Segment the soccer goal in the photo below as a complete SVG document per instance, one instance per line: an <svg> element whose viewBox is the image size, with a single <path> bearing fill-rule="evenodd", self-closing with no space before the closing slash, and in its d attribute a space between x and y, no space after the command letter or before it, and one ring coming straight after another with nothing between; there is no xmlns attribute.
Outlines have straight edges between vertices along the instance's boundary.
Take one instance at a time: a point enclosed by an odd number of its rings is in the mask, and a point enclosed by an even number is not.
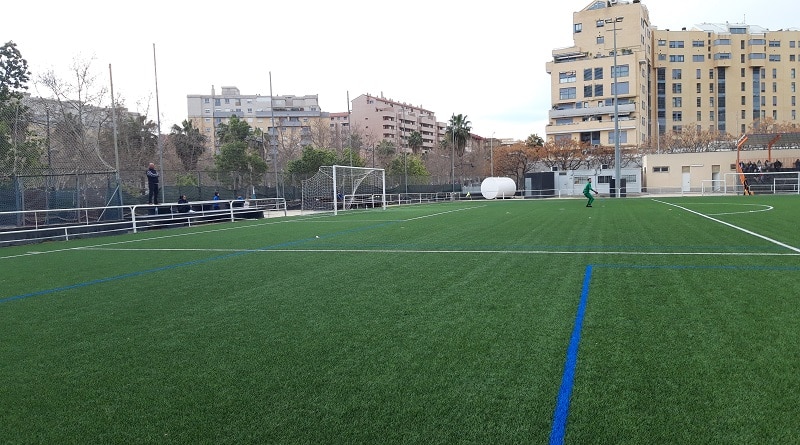
<svg viewBox="0 0 800 445"><path fill-rule="evenodd" d="M337 214L339 210L346 210L358 208L373 208L377 207L386 208L385 176L385 169L334 165L332 166L321 166L316 174L311 178L302 182L302 210L331 211Z"/></svg>
<svg viewBox="0 0 800 445"><path fill-rule="evenodd" d="M756 194L800 194L800 172L792 171L783 171L781 172L734 173L728 173L725 175L726 189L726 193L733 192L740 195L746 191Z"/></svg>

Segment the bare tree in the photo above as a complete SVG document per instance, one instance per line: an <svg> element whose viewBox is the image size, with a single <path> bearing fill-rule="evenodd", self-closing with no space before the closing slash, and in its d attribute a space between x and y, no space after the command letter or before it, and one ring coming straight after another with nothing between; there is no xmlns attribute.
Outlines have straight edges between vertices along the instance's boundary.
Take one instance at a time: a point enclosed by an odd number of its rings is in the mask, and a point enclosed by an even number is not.
<svg viewBox="0 0 800 445"><path fill-rule="evenodd" d="M586 159L589 145L585 143L581 143L572 139L560 139L546 142L542 148L543 150L542 162L549 167L557 167L561 170L573 170L579 168L580 164Z"/></svg>
<svg viewBox="0 0 800 445"><path fill-rule="evenodd" d="M109 90L98 81L98 75L93 70L92 63L94 58L87 60L75 58L70 68L72 79L62 79L52 69L39 76L36 84L44 89L53 102L52 125L55 129L52 138L53 152L60 155L53 160L53 165L72 171L115 170L114 160L105 158L100 145L100 134L105 127L110 127L112 122L111 110L107 101Z"/></svg>
<svg viewBox="0 0 800 445"><path fill-rule="evenodd" d="M543 151L542 147L534 147L523 144L516 144L508 146L503 146L495 149L494 161L496 173L514 178L517 184L523 184L525 173L532 171L534 165L542 159Z"/></svg>

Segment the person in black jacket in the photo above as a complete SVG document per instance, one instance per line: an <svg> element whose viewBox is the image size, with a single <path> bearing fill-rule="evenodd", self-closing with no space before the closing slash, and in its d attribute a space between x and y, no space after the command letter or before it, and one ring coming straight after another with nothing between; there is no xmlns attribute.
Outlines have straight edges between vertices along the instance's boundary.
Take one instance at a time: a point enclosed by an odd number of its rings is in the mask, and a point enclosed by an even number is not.
<svg viewBox="0 0 800 445"><path fill-rule="evenodd" d="M155 163L149 163L148 169L146 173L148 181L149 192L148 199L148 204L158 204L159 178L159 174L155 167Z"/></svg>

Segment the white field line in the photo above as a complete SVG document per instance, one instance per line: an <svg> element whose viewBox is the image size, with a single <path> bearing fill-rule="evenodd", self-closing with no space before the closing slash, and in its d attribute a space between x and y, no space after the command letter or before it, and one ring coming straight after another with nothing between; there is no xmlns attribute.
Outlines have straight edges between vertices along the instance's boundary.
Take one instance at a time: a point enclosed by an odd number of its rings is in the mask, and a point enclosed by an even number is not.
<svg viewBox="0 0 800 445"><path fill-rule="evenodd" d="M789 245L768 237L752 231L718 219L713 217L687 208L679 205L654 199L653 201L678 208L688 212L724 225L762 239L800 254L800 248Z"/></svg>
<svg viewBox="0 0 800 445"><path fill-rule="evenodd" d="M101 247L83 248L89 250L175 252L205 252L228 253L246 252L275 253L331 253L335 254L346 253L375 253L386 254L393 253L416 254L510 254L533 255L628 255L651 256L668 256L672 255L681 256L800 256L800 252L796 253L741 252L652 252L630 251L564 251L542 250L451 250L411 249L287 249L281 248L249 249L197 248L150 248L144 249Z"/></svg>
<svg viewBox="0 0 800 445"><path fill-rule="evenodd" d="M261 223L244 226L240 226L220 228L214 228L207 230L200 230L195 232L174 234L162 235L131 240L110 242L87 246L75 247L60 249L37 251L32 250L24 253L4 256L0 256L0 260L36 255L54 253L77 250L102 250L103 247L125 244L135 243L202 234L234 230L253 228L277 224L288 224L312 221L319 222L318 219L329 219L329 222L338 222L332 214L319 214L297 219L287 220L269 220ZM480 205L471 207L453 210L445 212L439 212L432 214L404 220L364 220L364 222L404 222L422 218L441 215L458 211L481 207ZM128 249L131 250L140 250L138 249Z"/></svg>

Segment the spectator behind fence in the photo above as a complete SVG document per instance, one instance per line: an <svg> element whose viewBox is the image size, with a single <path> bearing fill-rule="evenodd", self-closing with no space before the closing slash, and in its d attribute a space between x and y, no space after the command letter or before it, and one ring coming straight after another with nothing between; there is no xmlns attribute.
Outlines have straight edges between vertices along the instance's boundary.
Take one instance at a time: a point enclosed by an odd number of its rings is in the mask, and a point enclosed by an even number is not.
<svg viewBox="0 0 800 445"><path fill-rule="evenodd" d="M150 163L147 170L146 174L148 181L149 194L148 195L148 204L158 204L159 178L159 174L155 167L155 163Z"/></svg>
<svg viewBox="0 0 800 445"><path fill-rule="evenodd" d="M182 213L186 213L189 212L190 207L188 204L188 200L186 196L187 195L181 195L179 199L178 200L178 204L182 204L178 206L178 212Z"/></svg>
<svg viewBox="0 0 800 445"><path fill-rule="evenodd" d="M800 159L797 159L794 164L795 166L795 170L800 171Z"/></svg>
<svg viewBox="0 0 800 445"><path fill-rule="evenodd" d="M218 191L215 191L212 199L215 201L217 201L221 199ZM214 209L212 210L219 210L220 208L219 204L218 203L214 203L212 208Z"/></svg>

